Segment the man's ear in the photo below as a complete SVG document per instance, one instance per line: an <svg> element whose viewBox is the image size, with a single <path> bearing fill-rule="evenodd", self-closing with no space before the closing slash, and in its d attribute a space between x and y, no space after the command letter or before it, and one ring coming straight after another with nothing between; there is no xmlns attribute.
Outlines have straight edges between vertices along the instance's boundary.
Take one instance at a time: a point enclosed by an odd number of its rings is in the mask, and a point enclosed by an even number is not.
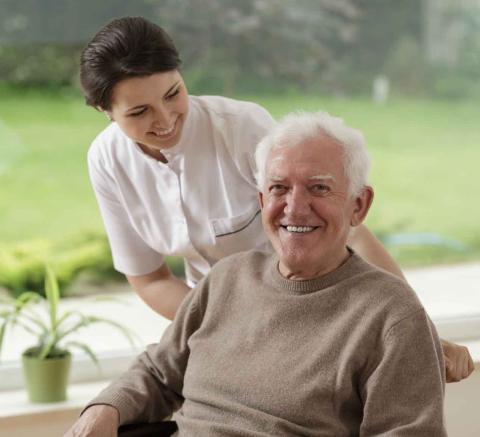
<svg viewBox="0 0 480 437"><path fill-rule="evenodd" d="M258 192L258 196L257 196L259 204L261 209L263 209L264 205L263 200L263 194L262 192Z"/></svg>
<svg viewBox="0 0 480 437"><path fill-rule="evenodd" d="M358 226L363 222L367 215L374 198L374 193L373 188L369 186L364 186L360 194L355 197L355 207L352 213L350 224L352 226Z"/></svg>

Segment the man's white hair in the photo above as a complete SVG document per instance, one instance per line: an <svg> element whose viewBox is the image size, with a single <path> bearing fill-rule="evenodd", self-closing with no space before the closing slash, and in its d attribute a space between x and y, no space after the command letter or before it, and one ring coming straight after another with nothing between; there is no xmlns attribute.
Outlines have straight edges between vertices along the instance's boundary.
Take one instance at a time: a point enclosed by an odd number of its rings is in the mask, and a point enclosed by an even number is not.
<svg viewBox="0 0 480 437"><path fill-rule="evenodd" d="M262 191L264 187L267 160L270 153L273 149L298 145L308 140L326 135L338 143L343 148L343 158L345 174L349 182L349 192L357 196L368 183L368 179L371 163L363 135L359 130L347 126L341 118L332 116L326 112L304 112L300 111L286 115L269 134L264 137L257 146L255 157L257 170L256 177L258 188Z"/></svg>

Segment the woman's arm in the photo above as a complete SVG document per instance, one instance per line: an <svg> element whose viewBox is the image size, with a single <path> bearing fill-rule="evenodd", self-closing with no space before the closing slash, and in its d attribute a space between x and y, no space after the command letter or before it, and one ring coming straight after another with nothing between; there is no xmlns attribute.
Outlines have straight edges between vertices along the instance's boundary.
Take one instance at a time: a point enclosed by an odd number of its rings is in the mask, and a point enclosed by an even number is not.
<svg viewBox="0 0 480 437"><path fill-rule="evenodd" d="M155 311L161 315L173 321L173 319L180 304L191 289L184 282L172 274L168 266L165 262L160 268L153 272L145 275L137 276L127 276L128 281L142 299Z"/></svg>
<svg viewBox="0 0 480 437"><path fill-rule="evenodd" d="M405 280L405 278L400 268L396 262L386 250L382 244L378 239L365 225L362 224L352 228L349 235L348 244L363 258L369 262Z"/></svg>

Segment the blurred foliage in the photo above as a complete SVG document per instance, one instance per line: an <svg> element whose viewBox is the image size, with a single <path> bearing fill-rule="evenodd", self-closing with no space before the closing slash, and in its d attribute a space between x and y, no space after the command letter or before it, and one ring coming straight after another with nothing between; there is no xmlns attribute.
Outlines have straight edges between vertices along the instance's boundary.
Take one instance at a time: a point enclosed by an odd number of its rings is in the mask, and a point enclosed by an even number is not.
<svg viewBox="0 0 480 437"><path fill-rule="evenodd" d="M111 254L106 236L99 232L86 232L61 241L42 239L36 239L19 243L5 244L0 245L0 286L4 287L15 297L26 291L33 290L45 296L45 264L48 263L54 271L63 294L68 292L68 287L73 283L80 273L86 273L91 281L100 283L109 280L119 280L124 279L123 275L114 270ZM183 259L168 256L167 261L173 273L178 277L184 277Z"/></svg>
<svg viewBox="0 0 480 437"><path fill-rule="evenodd" d="M142 15L163 26L174 38L184 61L183 70L192 93L218 93L228 95L244 93L299 91L335 95L369 94L373 78L381 74L390 78L393 93L431 95L443 97L466 97L479 89L480 10L473 2L436 2L411 0L300 0L293 2L286 0L146 0L131 2L124 0L106 0L101 2L65 0L23 1L3 0L0 4L0 77L3 82L32 85L63 86L77 82L78 59L81 49L99 28L115 17L129 15ZM456 43L451 47L453 63L430 57L425 35L437 18L431 16L436 10L441 16L441 22L433 31L439 33L439 44L452 34Z"/></svg>
<svg viewBox="0 0 480 437"><path fill-rule="evenodd" d="M320 86L330 78L355 38L355 19L359 13L352 0L300 0L293 2L282 0L211 0L203 2L192 0L168 0L158 5L159 23L167 28L179 47L185 62L184 67L186 72L193 71L189 84L191 88L229 95L240 92L262 90L265 83L275 83L277 90L287 87L305 90Z"/></svg>
<svg viewBox="0 0 480 437"><path fill-rule="evenodd" d="M117 275L113 270L109 246L106 237L99 233L87 233L65 240L56 242L52 240L38 239L20 243L4 244L0 247L0 284L11 291L16 296L27 290L35 290L45 295L44 280L46 262L52 266L62 290L66 288L81 271L89 271L95 274L98 278L113 277Z"/></svg>
<svg viewBox="0 0 480 437"><path fill-rule="evenodd" d="M78 69L78 60L82 49L78 46L73 46L56 43L50 43L40 44L21 45L14 45L0 44L0 76L3 82L13 85L20 85L50 87L62 87L75 85ZM20 58L23 62L18 62Z"/></svg>

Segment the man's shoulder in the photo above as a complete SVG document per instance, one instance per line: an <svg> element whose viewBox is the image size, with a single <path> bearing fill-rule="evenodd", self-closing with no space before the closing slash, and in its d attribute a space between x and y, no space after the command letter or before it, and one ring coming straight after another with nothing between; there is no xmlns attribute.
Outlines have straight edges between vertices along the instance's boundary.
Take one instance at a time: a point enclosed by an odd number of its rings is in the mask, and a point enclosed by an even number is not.
<svg viewBox="0 0 480 437"><path fill-rule="evenodd" d="M370 264L366 261L358 257L360 261L358 263L359 268L357 273L353 279L354 285L351 286L362 293L366 300L370 303L372 311L377 311L385 313L388 318L392 320L400 320L424 308L415 292L405 280L380 268Z"/></svg>

